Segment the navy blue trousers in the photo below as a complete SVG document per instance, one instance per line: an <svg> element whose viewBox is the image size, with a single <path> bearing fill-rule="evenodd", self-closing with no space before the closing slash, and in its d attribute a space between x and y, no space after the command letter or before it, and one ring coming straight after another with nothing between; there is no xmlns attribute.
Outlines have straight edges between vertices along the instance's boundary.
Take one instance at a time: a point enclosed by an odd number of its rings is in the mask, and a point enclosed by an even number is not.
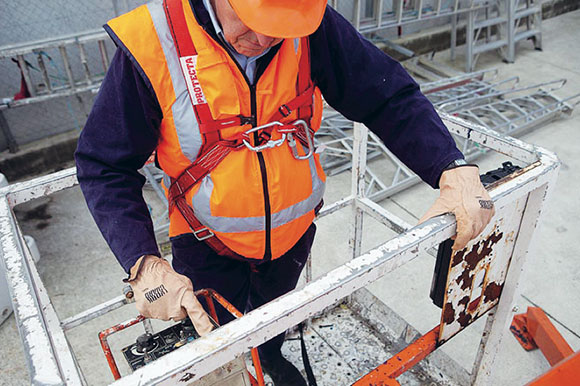
<svg viewBox="0 0 580 386"><path fill-rule="evenodd" d="M190 278L195 289L210 288L215 290L242 312L250 311L294 289L310 252L316 230L316 225L312 224L294 246L282 256L274 260L257 264L218 255L208 246L203 242L198 241L192 234L185 234L172 238L173 266L177 272ZM260 353L264 355L279 353L286 334L282 333L259 347ZM235 318L220 306L216 304L216 311L221 326Z"/></svg>

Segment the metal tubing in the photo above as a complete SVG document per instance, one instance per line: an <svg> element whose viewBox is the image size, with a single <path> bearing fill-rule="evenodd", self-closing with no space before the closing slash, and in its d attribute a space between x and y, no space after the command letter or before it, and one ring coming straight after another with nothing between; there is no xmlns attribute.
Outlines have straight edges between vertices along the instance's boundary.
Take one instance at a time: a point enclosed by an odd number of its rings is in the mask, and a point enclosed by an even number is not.
<svg viewBox="0 0 580 386"><path fill-rule="evenodd" d="M365 212L364 213L369 215L379 222L386 226L395 232L400 234L412 228L412 226L385 209L368 198L361 198L356 200L358 207Z"/></svg>
<svg viewBox="0 0 580 386"><path fill-rule="evenodd" d="M354 0L354 19L353 24L358 31L360 29L361 21L361 7L360 0Z"/></svg>
<svg viewBox="0 0 580 386"><path fill-rule="evenodd" d="M475 19L475 11L470 11L467 16L466 37L465 47L466 51L465 55L466 65L466 72L472 72L474 67L473 52L474 36L473 38Z"/></svg>
<svg viewBox="0 0 580 386"><path fill-rule="evenodd" d="M104 72L108 71L110 61L109 58L105 42L105 40L98 40L99 51L100 51L103 68Z"/></svg>
<svg viewBox="0 0 580 386"><path fill-rule="evenodd" d="M450 59L455 62L456 57L457 35L457 20L458 16L454 14L452 15L451 16L451 22L450 53Z"/></svg>
<svg viewBox="0 0 580 386"><path fill-rule="evenodd" d="M74 316L68 318L62 321L61 325L64 331L67 331L78 326L96 318L121 307L128 304L128 300L125 295L121 295L108 301L86 310Z"/></svg>
<svg viewBox="0 0 580 386"><path fill-rule="evenodd" d="M69 86L72 90L76 89L76 85L68 57L67 50L66 52L66 48L64 45L60 45L59 48L63 62L64 67L66 72L69 84Z"/></svg>
<svg viewBox="0 0 580 386"><path fill-rule="evenodd" d="M383 0L375 0L375 6L374 10L376 19L376 24L377 28L381 28L383 12Z"/></svg>
<svg viewBox="0 0 580 386"><path fill-rule="evenodd" d="M354 123L353 164L351 186L351 194L355 197L364 197L365 193L365 178L368 131L361 123ZM351 229L349 241L350 254L353 259L361 254L362 234L364 212L356 205L356 201L353 201L353 222L351 225Z"/></svg>
<svg viewBox="0 0 580 386"><path fill-rule="evenodd" d="M102 331L98 334L100 342L102 348L106 358L111 371L115 380L117 380L121 378L116 362L107 340L110 335L116 333L145 320L145 316L139 315L137 317L116 325Z"/></svg>
<svg viewBox="0 0 580 386"><path fill-rule="evenodd" d="M19 147L17 143L3 114L2 109L0 109L0 129L7 143L8 148L10 153L16 153L19 149Z"/></svg>
<svg viewBox="0 0 580 386"><path fill-rule="evenodd" d="M58 385L63 384L81 385L84 383L63 331L60 326L56 313L37 272L31 254L15 221L8 201L3 196L0 200L0 241L9 291L14 302L13 307L16 321L23 344L32 384ZM6 194L10 187L0 190Z"/></svg>
<svg viewBox="0 0 580 386"><path fill-rule="evenodd" d="M52 91L52 88L49 76L43 59L43 54L44 53L41 52L37 53L37 60L43 79L46 88L49 93Z"/></svg>
<svg viewBox="0 0 580 386"><path fill-rule="evenodd" d="M437 339L439 335L439 326L437 326L422 336L385 362L355 382L352 386L380 385L384 382L396 378L413 367L436 349L437 345Z"/></svg>
<svg viewBox="0 0 580 386"><path fill-rule="evenodd" d="M18 55L17 58L18 63L20 68L20 70L25 81L25 83L29 92L32 97L36 96L37 94L36 90L30 76L30 72L26 61L23 56L24 55Z"/></svg>
<svg viewBox="0 0 580 386"><path fill-rule="evenodd" d="M85 80L87 85L91 85L93 83L91 78L90 69L88 63L88 61L85 48L83 44L79 42L78 44L78 48L80 53L81 64L82 64L85 76Z"/></svg>

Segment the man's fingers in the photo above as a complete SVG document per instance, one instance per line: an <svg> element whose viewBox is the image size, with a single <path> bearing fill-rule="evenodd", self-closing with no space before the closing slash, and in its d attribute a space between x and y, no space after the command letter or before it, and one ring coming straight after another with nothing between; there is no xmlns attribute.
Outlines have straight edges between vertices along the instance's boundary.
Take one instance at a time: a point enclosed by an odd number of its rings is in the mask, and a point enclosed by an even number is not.
<svg viewBox="0 0 580 386"><path fill-rule="evenodd" d="M171 317L172 320L178 322L176 321L180 321L186 318L188 315L186 311L183 307L181 307L177 315Z"/></svg>
<svg viewBox="0 0 580 386"><path fill-rule="evenodd" d="M435 202L427 211L421 218L418 223L418 225L428 220L429 219L445 213L449 213L449 208L448 208L444 206L440 203L440 200L436 200Z"/></svg>
<svg viewBox="0 0 580 386"><path fill-rule="evenodd" d="M193 291L186 291L182 299L181 305L186 311L196 330L201 337L207 334L212 331L213 327L207 314L204 310L202 306L197 299Z"/></svg>
<svg viewBox="0 0 580 386"><path fill-rule="evenodd" d="M470 231L465 230L467 229L461 229L459 225L459 223L457 227L458 230L454 242L452 249L456 251L459 250L464 249L467 244L475 235Z"/></svg>

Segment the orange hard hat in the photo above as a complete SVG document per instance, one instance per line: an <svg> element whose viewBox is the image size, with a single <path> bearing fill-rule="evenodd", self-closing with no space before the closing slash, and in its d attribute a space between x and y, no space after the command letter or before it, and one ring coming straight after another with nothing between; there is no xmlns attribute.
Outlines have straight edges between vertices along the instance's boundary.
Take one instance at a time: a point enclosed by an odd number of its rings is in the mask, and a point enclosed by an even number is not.
<svg viewBox="0 0 580 386"><path fill-rule="evenodd" d="M326 6L327 0L228 0L239 18L247 27L256 32L270 37L283 38L295 38L310 35L317 29L321 22Z"/></svg>

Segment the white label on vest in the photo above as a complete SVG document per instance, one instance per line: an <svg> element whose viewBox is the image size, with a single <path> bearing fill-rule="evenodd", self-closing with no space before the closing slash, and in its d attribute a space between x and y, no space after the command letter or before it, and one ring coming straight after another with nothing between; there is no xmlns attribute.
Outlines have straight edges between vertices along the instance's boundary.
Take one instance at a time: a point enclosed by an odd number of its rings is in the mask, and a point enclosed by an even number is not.
<svg viewBox="0 0 580 386"><path fill-rule="evenodd" d="M198 80L196 66L197 68L197 55L192 56L180 57L180 61L186 82L187 86L189 92L194 105L204 104L207 103L206 99L204 95L200 84Z"/></svg>

